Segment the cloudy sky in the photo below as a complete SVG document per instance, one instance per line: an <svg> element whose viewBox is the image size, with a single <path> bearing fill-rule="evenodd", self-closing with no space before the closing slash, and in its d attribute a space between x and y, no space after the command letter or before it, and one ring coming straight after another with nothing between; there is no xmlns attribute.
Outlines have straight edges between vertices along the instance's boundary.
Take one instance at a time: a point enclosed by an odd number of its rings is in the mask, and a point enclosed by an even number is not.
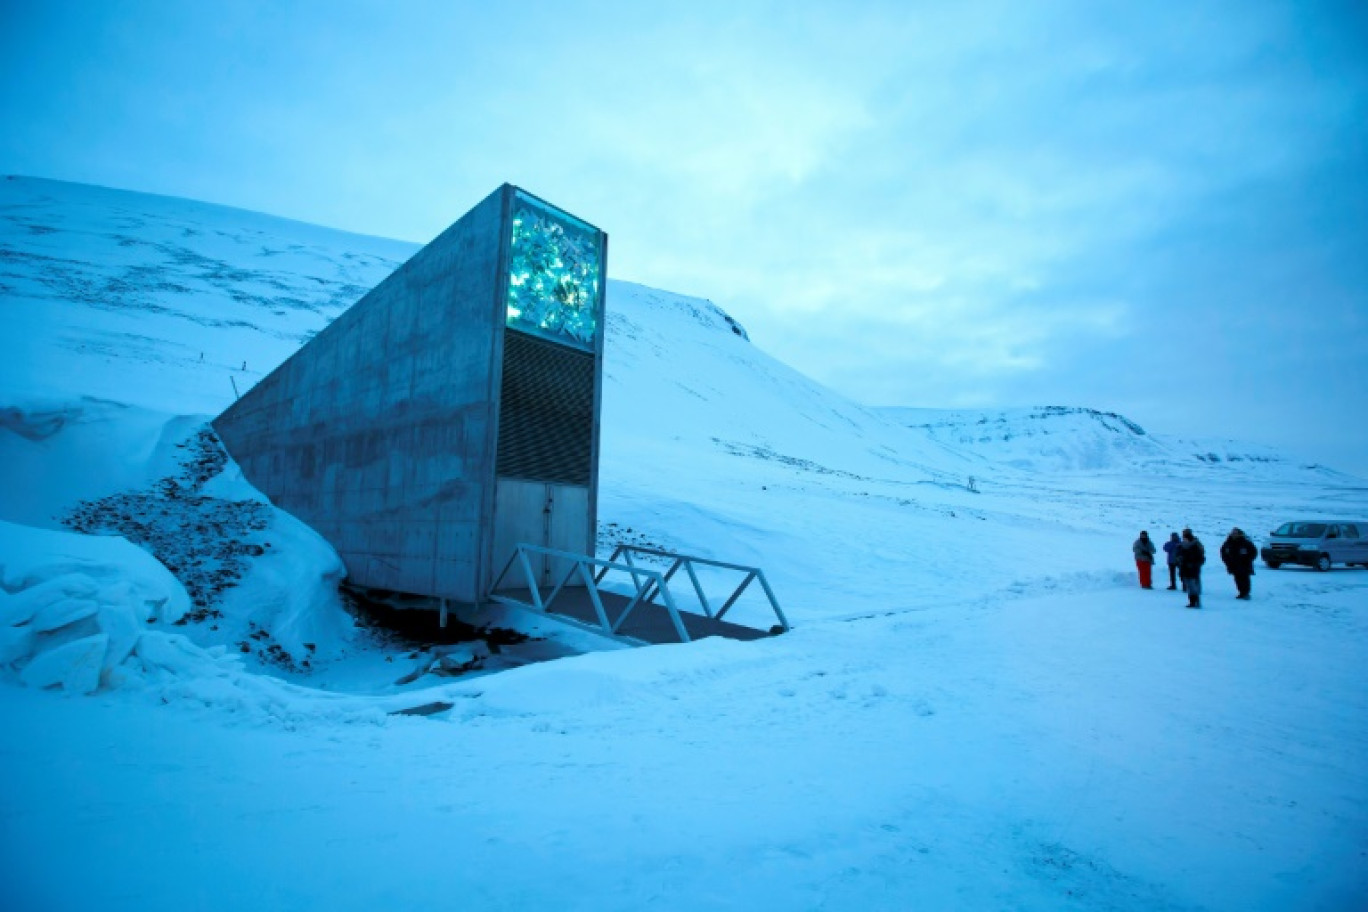
<svg viewBox="0 0 1368 912"><path fill-rule="evenodd" d="M0 172L80 181L228 204L365 233L425 242L505 180L517 184L604 228L611 235L610 275L714 300L745 324L762 349L867 404L957 407L1075 404L1122 412L1155 432L1245 438L1368 475L1368 13L1363 2L803 2L578 3L574 2L79 2L0 0Z"/></svg>

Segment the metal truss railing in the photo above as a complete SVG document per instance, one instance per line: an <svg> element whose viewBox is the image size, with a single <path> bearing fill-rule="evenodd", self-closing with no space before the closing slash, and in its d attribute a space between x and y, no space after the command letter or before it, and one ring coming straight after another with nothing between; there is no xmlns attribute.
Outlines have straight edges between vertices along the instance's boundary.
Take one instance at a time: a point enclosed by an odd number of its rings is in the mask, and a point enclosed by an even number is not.
<svg viewBox="0 0 1368 912"><path fill-rule="evenodd" d="M501 602L532 608L544 613L552 609L557 598L577 575L587 592L600 628L611 636L621 636L622 625L640 604L650 603L665 609L682 643L691 641L668 583L681 568L687 573L705 616L720 622L753 581L758 579L783 632L791 629L762 569L627 544L618 545L608 560L527 544L518 544L491 587L491 598ZM695 563L745 573L741 582L715 613L694 570ZM599 584L613 571L627 575L632 581L634 595L616 618L610 618L601 597ZM571 566L547 596L543 597L530 555L540 555L568 562ZM531 606L496 592L514 566L521 570L532 600ZM638 565L633 557L645 555L671 560L669 568L663 571ZM663 602L654 601L658 595Z"/></svg>
<svg viewBox="0 0 1368 912"><path fill-rule="evenodd" d="M497 593L498 586L516 564L522 571L535 609L542 612L550 611L557 597L577 574L584 585L602 630L612 636L621 636L620 628L636 607L646 600L638 576L646 580L648 592L655 586L662 594L665 608L681 641L688 643L691 639L663 576L659 572L634 566L529 544L519 544L491 587L491 598L501 602L527 607L523 603ZM598 584L611 569L632 575L637 593L615 619L610 619L600 594ZM547 597L543 598L530 558L532 553L571 562L570 568ZM597 573L590 571L590 567L597 568Z"/></svg>
<svg viewBox="0 0 1368 912"><path fill-rule="evenodd" d="M788 631L790 627L762 570L758 568L724 562L695 556L683 555L659 549L627 544L618 544L609 560L614 563L621 556L623 564L631 568L633 583L639 597L649 601L658 589L669 600L668 583L681 568L686 571L705 615L720 621L754 580L758 580L783 631ZM693 567L697 564L735 571L746 574L715 615ZM663 574L640 567L634 563L633 555L646 555L671 560L670 566ZM636 574L641 574L646 581L644 586ZM606 571L601 571L598 577L600 581Z"/></svg>

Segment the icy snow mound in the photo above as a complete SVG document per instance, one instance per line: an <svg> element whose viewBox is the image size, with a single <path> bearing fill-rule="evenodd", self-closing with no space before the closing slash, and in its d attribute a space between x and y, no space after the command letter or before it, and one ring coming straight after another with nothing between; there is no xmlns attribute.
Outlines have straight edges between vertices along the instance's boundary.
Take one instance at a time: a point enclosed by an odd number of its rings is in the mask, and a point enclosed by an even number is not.
<svg viewBox="0 0 1368 912"><path fill-rule="evenodd" d="M143 694L157 703L183 702L230 712L251 723L350 722L381 723L389 713L427 700L422 691L374 698L326 694L245 670L242 656L225 646L201 647L186 636L161 629L183 617L191 603L185 590L162 565L140 548L121 538L50 531L0 521L0 681L81 696L114 690Z"/></svg>
<svg viewBox="0 0 1368 912"><path fill-rule="evenodd" d="M273 505L244 479L201 416L172 416L133 407L86 399L0 408L0 477L24 479L24 484L0 487L0 519L26 527L65 528L141 547L163 573L172 577L190 604L168 619L202 646L221 645L253 655L268 667L307 671L313 662L338 656L355 638L354 622L341 603L337 587L346 572L337 554L317 533Z"/></svg>
<svg viewBox="0 0 1368 912"><path fill-rule="evenodd" d="M313 661L330 659L345 650L357 638L355 622L342 605L338 588L345 575L345 568L337 552L314 530L287 512L270 506L269 548L250 560L245 579L224 594L217 640L224 642L249 642L253 631L267 633L279 651L258 656L266 660L308 670ZM229 469L238 484L246 485L234 462Z"/></svg>
<svg viewBox="0 0 1368 912"><path fill-rule="evenodd" d="M58 687L71 693L90 694L102 687L118 687L129 679L215 668L220 658L194 646L184 637L150 629L149 624L168 625L183 619L190 606L188 595L172 575L149 554L123 539L47 531L0 521L0 666L17 673L23 683L37 688Z"/></svg>

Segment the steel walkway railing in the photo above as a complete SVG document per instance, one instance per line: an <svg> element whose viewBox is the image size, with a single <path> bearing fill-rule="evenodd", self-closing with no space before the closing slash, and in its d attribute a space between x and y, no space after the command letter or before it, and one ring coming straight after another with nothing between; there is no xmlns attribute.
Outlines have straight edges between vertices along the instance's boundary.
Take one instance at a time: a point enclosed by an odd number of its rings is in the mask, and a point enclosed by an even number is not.
<svg viewBox="0 0 1368 912"><path fill-rule="evenodd" d="M544 613L553 610L555 600L577 575L584 585L601 629L612 636L626 636L620 632L624 623L641 603L649 603L665 609L681 642L691 642L690 637L668 583L681 567L689 576L705 616L719 622L753 580L759 580L783 631L788 631L790 627L761 569L631 545L619 545L609 560L522 543L517 546L491 587L491 598L503 603L532 608ZM747 574L719 610L714 613L694 569L694 563L737 571ZM634 593L617 618L610 618L601 597L599 584L613 571L627 575L632 581ZM569 562L570 567L544 599L538 577L533 568L530 555L540 555ZM530 606L496 591L515 566L522 571L532 602ZM672 560L669 569L663 572L636 564L632 555L648 555ZM654 600L659 595L663 603Z"/></svg>
<svg viewBox="0 0 1368 912"><path fill-rule="evenodd" d="M752 581L759 581L782 630L788 631L790 627L763 572L760 568L724 562L696 556L684 555L659 549L627 544L618 544L609 560L616 561L621 555L624 564L633 568L633 573L642 572L633 561L633 555L646 555L668 559L672 562L663 575L657 573L660 582L648 581L643 597L649 600L653 594L652 586L664 589L681 567L685 570L706 616L721 620L741 596ZM715 614L703 590L694 567L698 564L745 573L741 582ZM640 595L644 589L634 574L633 581Z"/></svg>
<svg viewBox="0 0 1368 912"><path fill-rule="evenodd" d="M632 612L643 600L640 588L616 619L610 620L599 591L598 583L609 570L617 570L635 575L639 574L651 581L660 583L665 601L664 606L682 643L691 639L670 593L659 573L592 557L529 544L518 544L513 554L491 587L491 598L497 601L522 606L517 600L497 594L499 584L516 564L523 572L535 609L544 613L550 611L556 599L571 580L578 575L585 586L601 628L611 636L620 636L619 630ZM529 554L537 554L572 562L571 567L548 596L544 599ZM601 569L599 577L588 570L591 566Z"/></svg>

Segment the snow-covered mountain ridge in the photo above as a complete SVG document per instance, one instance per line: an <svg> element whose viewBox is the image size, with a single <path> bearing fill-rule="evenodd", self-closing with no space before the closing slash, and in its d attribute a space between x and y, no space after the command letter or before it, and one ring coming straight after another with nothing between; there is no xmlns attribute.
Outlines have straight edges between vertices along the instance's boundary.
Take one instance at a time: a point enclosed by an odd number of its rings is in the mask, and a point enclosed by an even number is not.
<svg viewBox="0 0 1368 912"><path fill-rule="evenodd" d="M1123 471L1199 473L1210 466L1255 472L1266 466L1278 472L1300 469L1326 477L1347 478L1344 474L1318 464L1303 464L1289 459L1270 447L1238 441L1184 438L1152 434L1120 414L1081 407L1045 406L1036 408L960 410L888 407L878 409L882 414L937 441L975 453L994 463L1033 472Z"/></svg>

